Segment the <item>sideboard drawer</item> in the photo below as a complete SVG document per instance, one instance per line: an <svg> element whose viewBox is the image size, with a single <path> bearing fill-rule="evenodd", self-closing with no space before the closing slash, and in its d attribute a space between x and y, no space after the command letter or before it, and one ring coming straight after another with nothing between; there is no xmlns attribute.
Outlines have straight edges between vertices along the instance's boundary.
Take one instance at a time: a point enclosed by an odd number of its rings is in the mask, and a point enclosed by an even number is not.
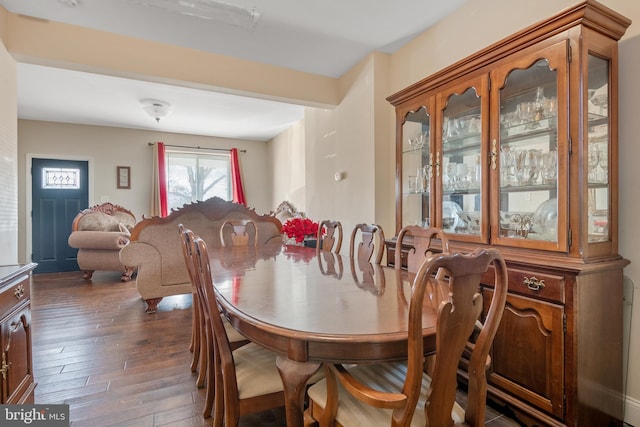
<svg viewBox="0 0 640 427"><path fill-rule="evenodd" d="M508 282L509 292L558 303L564 304L565 300L565 278L562 276L554 275L537 271L523 270L508 268ZM483 277L483 283L488 286L493 286L494 282L494 271L491 267Z"/></svg>
<svg viewBox="0 0 640 427"><path fill-rule="evenodd" d="M24 274L16 277L2 287L0 294L0 314L7 313L24 301L29 301L30 297L30 289L29 282L30 278L28 274Z"/></svg>

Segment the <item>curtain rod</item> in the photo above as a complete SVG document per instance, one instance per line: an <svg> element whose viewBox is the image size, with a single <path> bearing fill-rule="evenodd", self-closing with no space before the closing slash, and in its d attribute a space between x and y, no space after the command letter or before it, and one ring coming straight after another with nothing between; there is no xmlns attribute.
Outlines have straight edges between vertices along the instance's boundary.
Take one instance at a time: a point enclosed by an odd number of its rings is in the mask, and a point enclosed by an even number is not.
<svg viewBox="0 0 640 427"><path fill-rule="evenodd" d="M232 149L212 148L196 146L196 147L191 146L187 146L175 145L165 144L165 147L183 148L188 149L208 150L217 151L223 151L230 152L231 150ZM248 151L245 149L238 149L238 152L246 153ZM152 146L156 143L150 142L149 141L148 146Z"/></svg>

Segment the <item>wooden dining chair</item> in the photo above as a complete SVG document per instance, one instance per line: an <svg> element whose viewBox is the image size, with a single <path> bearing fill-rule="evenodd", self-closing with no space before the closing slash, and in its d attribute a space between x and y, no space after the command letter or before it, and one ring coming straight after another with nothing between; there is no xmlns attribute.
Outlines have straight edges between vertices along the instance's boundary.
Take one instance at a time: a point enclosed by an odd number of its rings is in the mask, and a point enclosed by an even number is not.
<svg viewBox="0 0 640 427"><path fill-rule="evenodd" d="M237 426L240 418L245 415L264 411L268 409L284 406L283 384L276 365L276 353L254 343L250 343L232 351L228 335L228 329L224 327L222 314L217 301L218 295L213 283L206 242L195 236L193 243L194 262L197 266L196 273L199 277L197 290L203 301L203 311L208 314L209 324L214 340L213 360L215 387L213 426ZM322 372L318 372L310 380L310 385L323 377Z"/></svg>
<svg viewBox="0 0 640 427"><path fill-rule="evenodd" d="M342 224L338 221L322 220L319 225L317 235L317 245L316 247L318 251L330 251L335 253L339 253L341 248L343 237L343 233Z"/></svg>
<svg viewBox="0 0 640 427"><path fill-rule="evenodd" d="M228 219L220 226L220 238L222 246L226 247L231 246L256 246L258 241L258 232L256 224L253 221L244 219Z"/></svg>
<svg viewBox="0 0 640 427"><path fill-rule="evenodd" d="M198 301L197 293L195 285L195 273L190 251L191 241L193 237L193 233L185 228L183 224L179 224L178 228L181 238L181 245L186 267L188 272L190 281L192 285L192 318L191 337L189 349L193 354L192 360L190 366L192 373L196 371L198 367L201 354L201 335L202 315ZM201 380L200 375L196 383L201 383L204 379L204 373Z"/></svg>
<svg viewBox="0 0 640 427"><path fill-rule="evenodd" d="M352 231L350 239L350 250L349 254L351 259L356 259L358 264L362 263L364 265L372 260L372 256L375 264L380 264L382 260L384 252L384 247L385 239L383 230L379 225L362 223L356 225ZM358 243L358 235L360 235L360 239Z"/></svg>
<svg viewBox="0 0 640 427"><path fill-rule="evenodd" d="M449 245L448 238L442 230L434 227L424 228L416 226L405 226L400 231L397 238L395 248L395 268L402 268L402 259L403 249L405 247L407 272L416 273L424 260L436 253L449 253ZM435 243L436 239L440 243L438 247ZM406 250L407 246L410 249Z"/></svg>
<svg viewBox="0 0 640 427"><path fill-rule="evenodd" d="M310 408L307 414L323 426L406 426L413 425L442 427L456 425L475 427L484 426L487 393L486 360L505 308L507 292L507 268L500 252L493 248L481 249L469 254L436 254L421 265L414 279L408 318L408 357L406 362L355 365L348 368L341 365L325 364L326 378L308 389ZM445 270L449 293L437 308L436 357L432 377L424 373L424 355L422 321L427 286L439 269ZM480 280L492 263L495 273L492 298L483 325L471 350L468 371L468 398L464 408L456 402L458 364L482 311L482 296L480 292Z"/></svg>
<svg viewBox="0 0 640 427"><path fill-rule="evenodd" d="M208 316L203 308L203 303L202 299L197 291L199 276L196 271L193 255L193 242L196 235L189 229L185 228L183 224L179 224L178 227L181 239L183 254L192 285L192 308L193 312L192 321L192 332L190 349L193 353L190 370L198 372L196 383L198 387L207 386L204 412L209 415L213 407L213 400L215 383L212 375L213 371L210 367L211 354L213 350L213 337L208 327ZM228 322L224 321L226 330L233 349L243 346L249 342L245 337L232 327Z"/></svg>

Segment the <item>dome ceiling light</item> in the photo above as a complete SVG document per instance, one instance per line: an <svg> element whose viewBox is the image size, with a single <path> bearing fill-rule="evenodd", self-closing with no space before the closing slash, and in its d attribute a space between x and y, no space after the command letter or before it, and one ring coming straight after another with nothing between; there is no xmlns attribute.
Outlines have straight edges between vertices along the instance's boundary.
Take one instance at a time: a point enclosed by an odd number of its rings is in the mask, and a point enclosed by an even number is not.
<svg viewBox="0 0 640 427"><path fill-rule="evenodd" d="M171 113L171 106L169 103L160 100L147 98L139 101L143 104L143 110L151 117L155 119L158 124L160 119L167 116Z"/></svg>

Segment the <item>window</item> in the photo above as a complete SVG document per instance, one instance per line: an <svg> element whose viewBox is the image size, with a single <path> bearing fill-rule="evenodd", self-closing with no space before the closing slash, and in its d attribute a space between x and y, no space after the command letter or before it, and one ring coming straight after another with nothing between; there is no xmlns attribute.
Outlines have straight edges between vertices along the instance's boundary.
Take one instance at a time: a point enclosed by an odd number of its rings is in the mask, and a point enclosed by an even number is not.
<svg viewBox="0 0 640 427"><path fill-rule="evenodd" d="M56 168L52 168L44 167L42 175L42 189L80 189L80 169Z"/></svg>
<svg viewBox="0 0 640 427"><path fill-rule="evenodd" d="M166 150L167 166L168 209L178 208L187 203L203 200L216 196L226 200L231 200L230 160L228 154Z"/></svg>

